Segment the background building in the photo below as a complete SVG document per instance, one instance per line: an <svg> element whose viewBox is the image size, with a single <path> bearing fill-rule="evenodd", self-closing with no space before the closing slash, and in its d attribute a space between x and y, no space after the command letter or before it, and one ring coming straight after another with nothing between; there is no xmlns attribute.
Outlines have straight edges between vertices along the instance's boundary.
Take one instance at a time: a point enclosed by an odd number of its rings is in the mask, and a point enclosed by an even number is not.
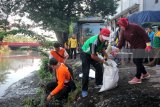
<svg viewBox="0 0 160 107"><path fill-rule="evenodd" d="M144 15L144 12L150 12L150 14L152 10L152 12L155 11L153 12L159 11L160 14L160 0L119 0L118 3L119 5L117 9L117 14L116 14L113 16L111 16L111 19L109 23L111 27L112 31L114 31L115 33L116 29L116 23L118 19L122 17L126 17L130 16L135 13L137 13L141 14L143 12Z"/></svg>

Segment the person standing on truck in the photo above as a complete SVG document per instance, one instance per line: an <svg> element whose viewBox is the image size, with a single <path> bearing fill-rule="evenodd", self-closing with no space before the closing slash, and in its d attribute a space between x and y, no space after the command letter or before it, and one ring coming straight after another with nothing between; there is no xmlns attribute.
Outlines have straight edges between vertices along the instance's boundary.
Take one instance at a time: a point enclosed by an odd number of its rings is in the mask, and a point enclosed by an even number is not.
<svg viewBox="0 0 160 107"><path fill-rule="evenodd" d="M107 62L103 59L99 58L97 53L103 53L103 54L106 58L108 57L106 52L105 50L107 46L106 43L107 40L109 40L110 32L107 28L102 28L99 34L91 37L83 44L82 49L81 55L82 65L82 71L83 75L82 80L82 97L84 97L88 96L88 90L89 76L90 64L92 64L96 70L95 77L95 81L96 85L95 88L100 88L102 86L103 72L103 63Z"/></svg>

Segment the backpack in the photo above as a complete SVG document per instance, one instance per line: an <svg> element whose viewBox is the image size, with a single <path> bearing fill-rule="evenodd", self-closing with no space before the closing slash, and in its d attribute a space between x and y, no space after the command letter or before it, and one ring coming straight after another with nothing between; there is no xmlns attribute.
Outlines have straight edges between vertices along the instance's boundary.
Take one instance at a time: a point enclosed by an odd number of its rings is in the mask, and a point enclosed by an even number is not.
<svg viewBox="0 0 160 107"><path fill-rule="evenodd" d="M68 82L68 86L69 86L72 92L76 90L77 86L76 88L76 85L74 81L73 70L71 66L67 64L65 64L67 67L71 75L70 81Z"/></svg>
<svg viewBox="0 0 160 107"><path fill-rule="evenodd" d="M73 70L71 66L72 65L66 64L65 64L67 67L70 73L73 80L74 80Z"/></svg>

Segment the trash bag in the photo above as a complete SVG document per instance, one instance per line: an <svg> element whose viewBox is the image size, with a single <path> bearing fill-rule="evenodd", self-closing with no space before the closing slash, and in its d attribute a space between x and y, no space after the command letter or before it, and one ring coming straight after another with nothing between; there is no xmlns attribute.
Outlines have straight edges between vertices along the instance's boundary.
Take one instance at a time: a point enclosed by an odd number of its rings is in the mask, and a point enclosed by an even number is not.
<svg viewBox="0 0 160 107"><path fill-rule="evenodd" d="M89 77L91 78L95 78L95 71L91 69L89 71ZM79 73L79 77L82 78L83 76L82 72L80 75Z"/></svg>
<svg viewBox="0 0 160 107"><path fill-rule="evenodd" d="M116 62L110 59L109 59L106 61L107 65L105 64L103 64L104 69L103 76L103 84L100 90L98 91L101 92L115 88L117 85L117 83L119 79L119 74L118 76L119 69L118 71L117 64L115 63Z"/></svg>

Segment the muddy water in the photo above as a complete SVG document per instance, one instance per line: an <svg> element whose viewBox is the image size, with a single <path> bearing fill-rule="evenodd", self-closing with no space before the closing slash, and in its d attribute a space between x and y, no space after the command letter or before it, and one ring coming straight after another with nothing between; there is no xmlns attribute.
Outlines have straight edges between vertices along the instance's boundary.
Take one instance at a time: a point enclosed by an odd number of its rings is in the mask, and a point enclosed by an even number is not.
<svg viewBox="0 0 160 107"><path fill-rule="evenodd" d="M21 79L27 76L32 72L39 69L40 61L40 57L38 53L36 52L19 51L14 51L12 52L8 55L6 55L0 56L0 96L1 98L4 94L6 89L11 85Z"/></svg>

